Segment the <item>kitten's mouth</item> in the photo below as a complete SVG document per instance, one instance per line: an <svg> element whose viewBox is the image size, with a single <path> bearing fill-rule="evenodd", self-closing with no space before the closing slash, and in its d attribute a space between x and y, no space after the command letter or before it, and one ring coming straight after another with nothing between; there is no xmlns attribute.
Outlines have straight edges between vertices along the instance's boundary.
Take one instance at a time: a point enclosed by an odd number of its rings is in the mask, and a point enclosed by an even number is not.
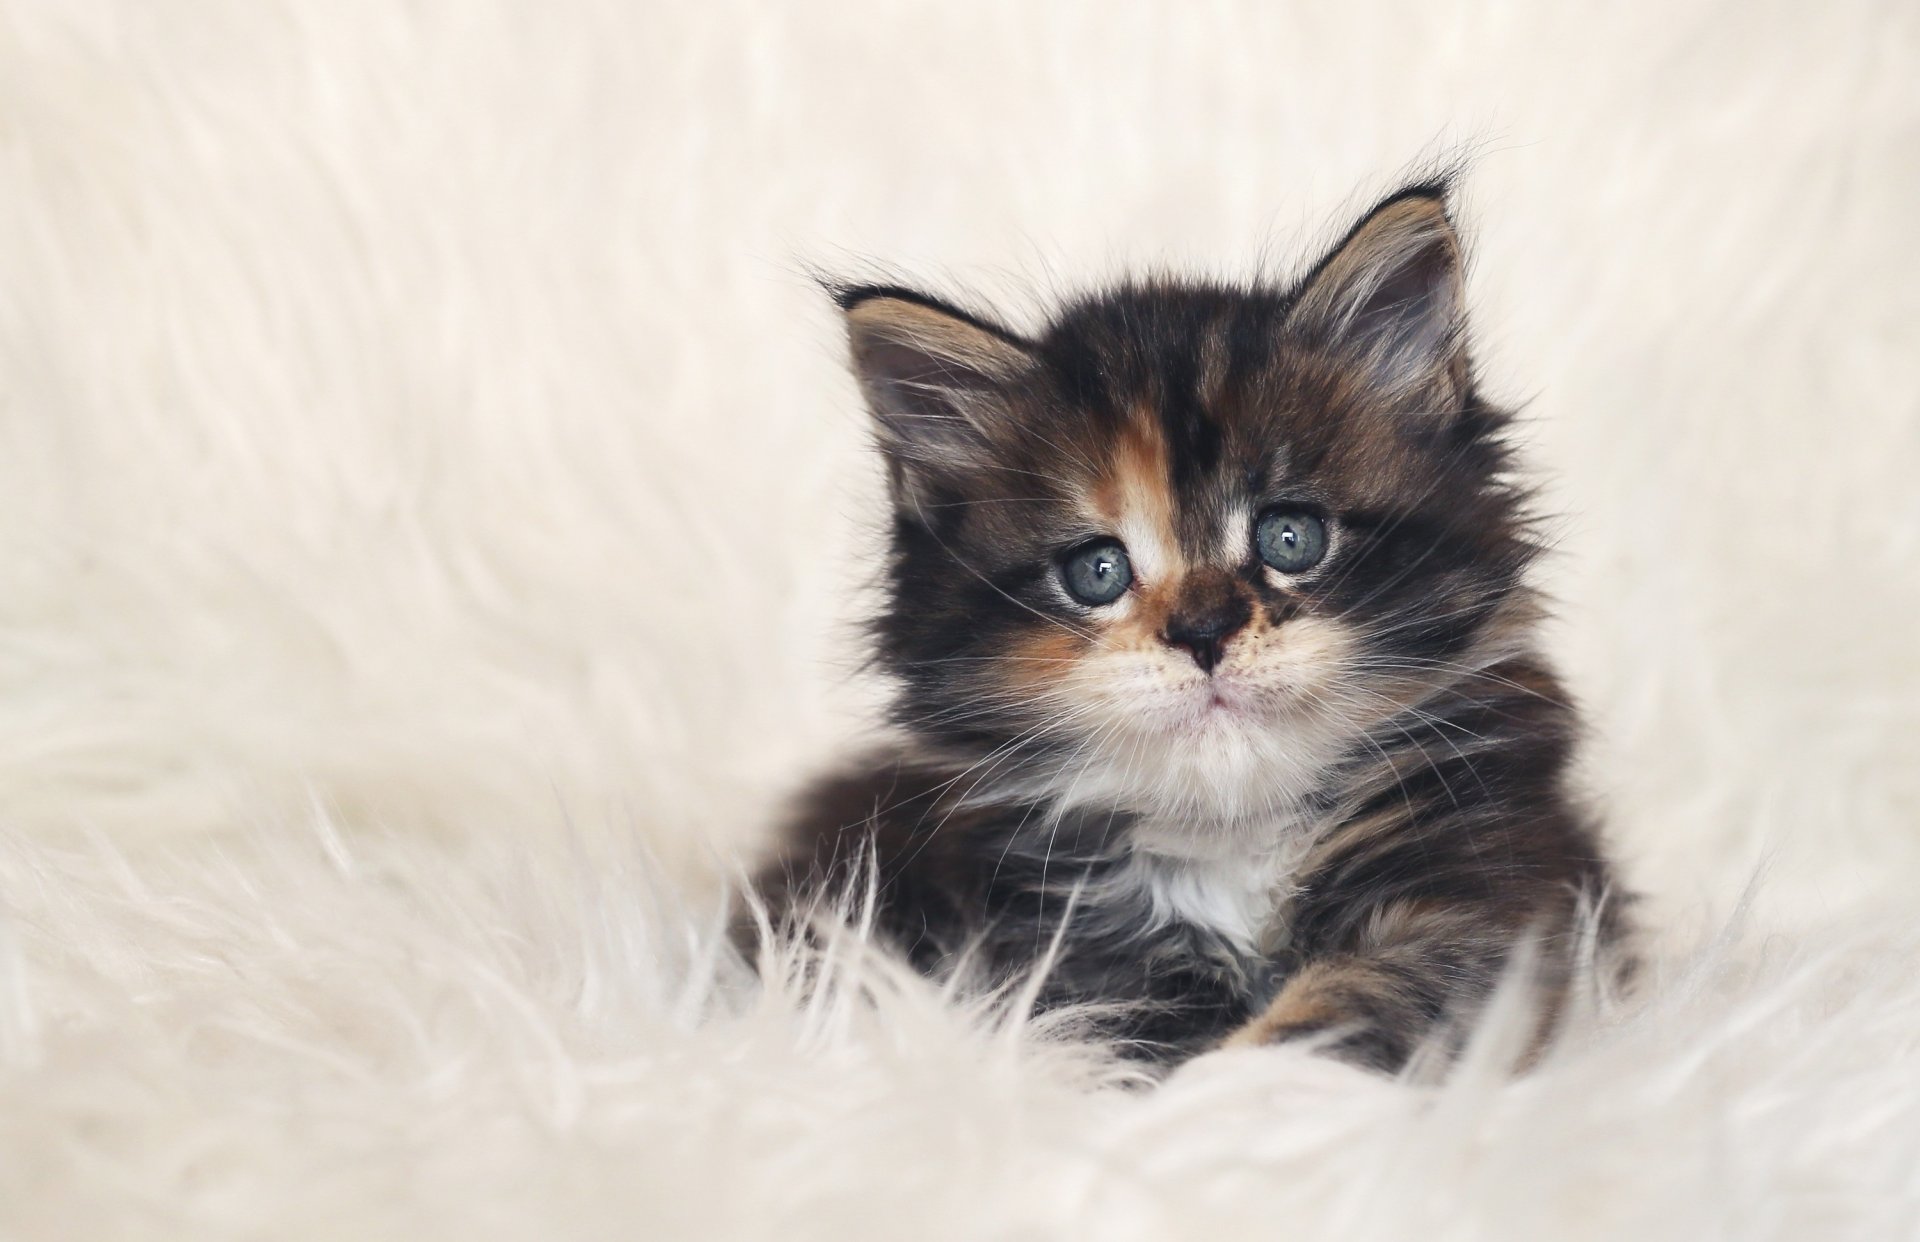
<svg viewBox="0 0 1920 1242"><path fill-rule="evenodd" d="M1285 714L1284 694L1276 695L1274 689L1247 684L1234 678L1215 675L1196 688L1188 702L1188 718L1191 724L1206 727L1229 726L1263 728L1271 724L1278 713Z"/></svg>
<svg viewBox="0 0 1920 1242"><path fill-rule="evenodd" d="M1201 722L1206 723L1224 720L1243 720L1251 717L1250 706L1242 696L1235 694L1216 680L1211 680L1202 690L1199 700L1197 716Z"/></svg>
<svg viewBox="0 0 1920 1242"><path fill-rule="evenodd" d="M1191 682L1179 692L1162 701L1165 705L1146 718L1158 718L1158 727L1173 736L1262 728L1271 720L1273 706L1268 695L1256 688L1216 675L1201 681Z"/></svg>

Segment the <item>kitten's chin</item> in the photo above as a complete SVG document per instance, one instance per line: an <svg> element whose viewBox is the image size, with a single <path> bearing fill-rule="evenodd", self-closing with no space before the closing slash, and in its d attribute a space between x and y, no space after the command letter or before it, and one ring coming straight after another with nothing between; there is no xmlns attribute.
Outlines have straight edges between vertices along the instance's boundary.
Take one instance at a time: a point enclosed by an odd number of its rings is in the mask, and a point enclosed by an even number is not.
<svg viewBox="0 0 1920 1242"><path fill-rule="evenodd" d="M1255 824L1293 818L1351 742L1340 722L1302 712L1277 711L1267 703L1210 691L1187 703L1137 713L1130 726L1112 733L1064 782L1060 792L1065 800L1117 807L1174 823L1191 823L1199 837L1215 831L1222 824Z"/></svg>

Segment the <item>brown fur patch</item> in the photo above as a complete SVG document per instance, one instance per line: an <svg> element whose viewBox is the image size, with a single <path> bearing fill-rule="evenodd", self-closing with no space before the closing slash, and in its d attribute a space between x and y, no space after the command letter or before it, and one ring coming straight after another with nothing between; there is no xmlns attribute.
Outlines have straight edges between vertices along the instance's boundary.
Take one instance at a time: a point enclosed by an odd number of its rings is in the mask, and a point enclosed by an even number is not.
<svg viewBox="0 0 1920 1242"><path fill-rule="evenodd" d="M944 358L988 374L1010 376L1019 373L1027 359L1025 354L1016 346L987 331L936 309L900 298L880 297L860 302L846 314L857 360L865 337L876 336L914 346L933 357Z"/></svg>
<svg viewBox="0 0 1920 1242"><path fill-rule="evenodd" d="M1104 527L1126 541L1134 556L1135 581L1131 607L1125 616L1106 623L1114 646L1145 648L1159 645L1168 617L1177 603L1184 572L1176 530L1176 501L1172 493L1170 449L1159 419L1150 407L1136 407L1113 440L1104 473L1096 480L1089 497L1094 515Z"/></svg>
<svg viewBox="0 0 1920 1242"><path fill-rule="evenodd" d="M1367 815L1350 819L1328 832L1315 843L1304 865L1304 869L1311 870L1333 858L1354 854L1371 843L1390 848L1398 839L1408 824L1409 811L1403 803L1393 803L1382 809Z"/></svg>
<svg viewBox="0 0 1920 1242"><path fill-rule="evenodd" d="M1066 669L1083 656L1088 646L1087 639L1063 628L1047 626L1023 635L1009 647L1003 658L1006 683L1010 689L1038 696L1050 694L1056 690Z"/></svg>
<svg viewBox="0 0 1920 1242"><path fill-rule="evenodd" d="M1372 214L1331 257L1315 280L1305 290L1297 313L1305 317L1340 321L1343 314L1342 299L1353 299L1356 292L1370 297L1373 273L1394 268L1404 256L1425 247L1442 246L1455 271L1460 264L1457 240L1441 200L1414 195L1388 204Z"/></svg>
<svg viewBox="0 0 1920 1242"><path fill-rule="evenodd" d="M1347 1016L1342 996L1375 983L1372 973L1356 963L1324 962L1308 965L1290 979L1264 1012L1228 1037L1222 1047L1258 1047L1338 1026Z"/></svg>
<svg viewBox="0 0 1920 1242"><path fill-rule="evenodd" d="M1177 599L1177 592L1172 586L1148 586L1137 594L1134 607L1127 616L1112 623L1113 646L1125 648L1150 649L1162 645L1169 616Z"/></svg>
<svg viewBox="0 0 1920 1242"><path fill-rule="evenodd" d="M1162 545L1169 556L1178 557L1175 504L1172 493L1170 451L1160 422L1151 409L1137 408L1114 439L1108 470L1093 490L1096 511L1116 532L1134 530L1148 534ZM1173 577L1178 563L1159 568L1160 578Z"/></svg>

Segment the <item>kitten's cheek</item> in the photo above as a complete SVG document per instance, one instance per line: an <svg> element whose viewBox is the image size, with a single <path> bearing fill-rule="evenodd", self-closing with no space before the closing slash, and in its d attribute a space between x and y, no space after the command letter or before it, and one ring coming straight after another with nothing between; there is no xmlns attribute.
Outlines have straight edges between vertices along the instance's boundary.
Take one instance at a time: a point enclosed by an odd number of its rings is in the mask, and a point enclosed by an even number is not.
<svg viewBox="0 0 1920 1242"><path fill-rule="evenodd" d="M1341 622L1306 616L1289 622L1278 632L1276 656L1290 672L1295 683L1305 687L1318 688L1331 684L1350 662L1357 651L1355 637L1351 629Z"/></svg>
<svg viewBox="0 0 1920 1242"><path fill-rule="evenodd" d="M1085 640L1073 633L1052 627L1008 642L998 662L997 676L1004 692L1042 704L1056 701L1080 680L1088 649Z"/></svg>
<svg viewBox="0 0 1920 1242"><path fill-rule="evenodd" d="M1122 724L1136 722L1141 716L1150 714L1158 707L1165 690L1162 679L1151 665L1135 659L1094 657L1084 661L1076 679L1078 696L1112 722Z"/></svg>

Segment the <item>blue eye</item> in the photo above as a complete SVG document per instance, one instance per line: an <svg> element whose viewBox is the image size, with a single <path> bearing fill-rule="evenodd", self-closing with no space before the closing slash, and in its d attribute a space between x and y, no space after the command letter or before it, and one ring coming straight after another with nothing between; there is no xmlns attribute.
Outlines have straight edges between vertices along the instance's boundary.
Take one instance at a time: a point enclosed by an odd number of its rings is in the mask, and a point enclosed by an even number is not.
<svg viewBox="0 0 1920 1242"><path fill-rule="evenodd" d="M1312 513L1282 506L1267 510L1259 518L1256 528L1256 544L1261 560L1280 573L1297 574L1312 568L1324 558L1329 543L1325 521Z"/></svg>
<svg viewBox="0 0 1920 1242"><path fill-rule="evenodd" d="M1115 540L1101 539L1071 550L1061 562L1060 575L1064 587L1074 599L1087 606L1100 606L1112 603L1125 593L1133 579L1129 558L1123 546Z"/></svg>

